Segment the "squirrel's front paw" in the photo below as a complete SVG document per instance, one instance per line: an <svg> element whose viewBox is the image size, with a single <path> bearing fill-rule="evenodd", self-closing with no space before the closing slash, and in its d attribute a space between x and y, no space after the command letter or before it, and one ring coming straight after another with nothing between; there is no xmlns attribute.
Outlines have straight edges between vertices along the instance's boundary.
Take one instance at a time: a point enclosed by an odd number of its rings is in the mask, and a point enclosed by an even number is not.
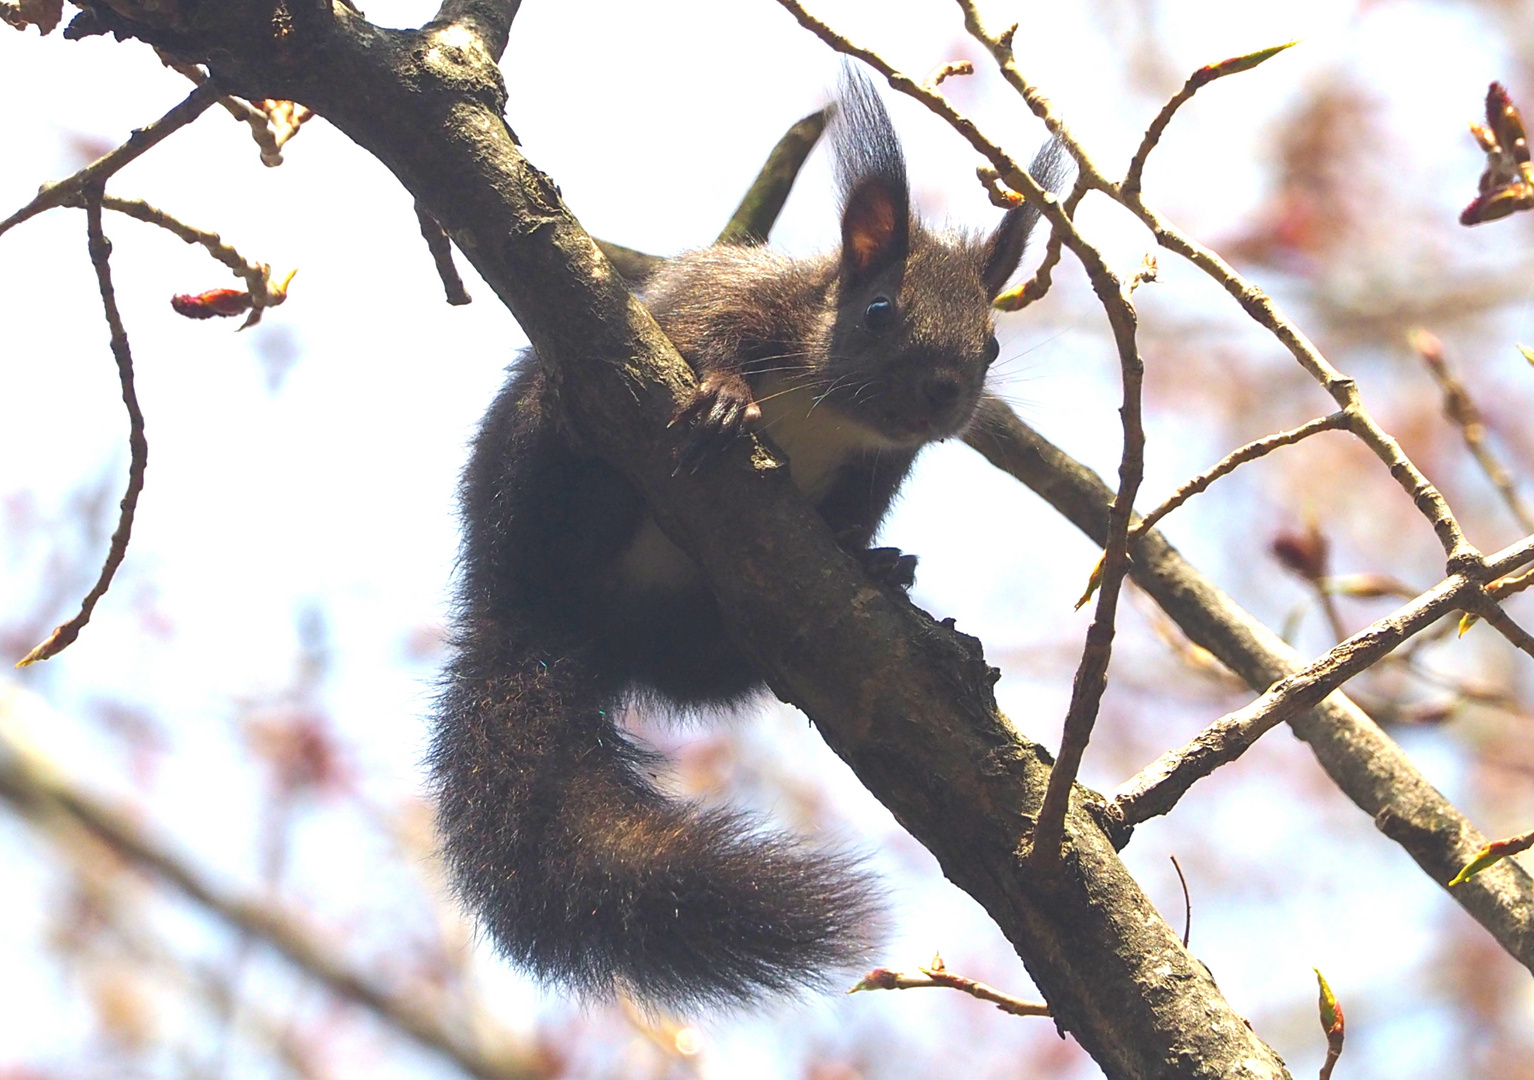
<svg viewBox="0 0 1534 1080"><path fill-rule="evenodd" d="M900 549L891 546L861 550L856 555L868 576L880 584L899 588L908 591L914 584L915 571L918 561L916 556L902 553Z"/></svg>
<svg viewBox="0 0 1534 1080"><path fill-rule="evenodd" d="M684 469L693 472L712 454L724 449L739 435L761 419L761 411L746 380L737 374L712 373L705 376L695 391L691 401L672 418L670 426L685 422L692 424L692 430L677 453L677 473Z"/></svg>

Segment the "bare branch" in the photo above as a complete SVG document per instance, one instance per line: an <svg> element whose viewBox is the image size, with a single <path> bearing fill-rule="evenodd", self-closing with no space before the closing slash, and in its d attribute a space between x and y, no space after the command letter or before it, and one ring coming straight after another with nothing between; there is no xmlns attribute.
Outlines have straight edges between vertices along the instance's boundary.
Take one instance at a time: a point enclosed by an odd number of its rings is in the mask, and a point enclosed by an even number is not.
<svg viewBox="0 0 1534 1080"><path fill-rule="evenodd" d="M1049 1017L1051 1013L1047 1004L1018 998L982 982L953 974L946 970L940 957L936 957L930 968L919 968L919 974L897 972L882 968L876 968L866 974L848 993L875 990L900 990L918 988L944 988L953 989L996 1005L1001 1011L1018 1016Z"/></svg>
<svg viewBox="0 0 1534 1080"><path fill-rule="evenodd" d="M1298 427L1253 441L1232 452L1208 470L1183 484L1166 500L1134 524L1130 535L1133 542L1193 496L1204 491L1217 480L1232 472L1241 465L1266 455L1279 447L1291 445L1320 432L1342 429L1348 424L1345 414L1339 411L1310 421Z"/></svg>
<svg viewBox="0 0 1534 1080"><path fill-rule="evenodd" d="M89 620L96 604L108 589L126 553L138 499L143 487L147 462L147 442L144 430L144 420L136 395L132 357L125 329L117 306L109 262L111 246L102 229L102 197L99 187L91 187L84 193L90 259L95 271L110 335L110 345L118 371L122 396L129 420L130 461L128 483L120 504L119 520L110 541L109 549L96 582L82 600L79 613L59 627L14 665L19 668L53 657L72 643Z"/></svg>
<svg viewBox="0 0 1534 1080"><path fill-rule="evenodd" d="M216 233L198 229L143 201L104 196L100 200L102 208L121 213L170 232L187 243L203 246L212 257L246 282L249 314L241 329L257 324L264 308L277 306L285 301L289 285L296 271L291 272L283 282L273 284L269 265L248 259ZM74 199L66 205L78 205Z"/></svg>
<svg viewBox="0 0 1534 1080"><path fill-rule="evenodd" d="M1486 839L1419 771L1407 754L1343 693L1333 693L1310 711L1288 721L1338 787L1414 859L1434 882L1446 882L1485 845ZM1200 649L1205 649L1259 692L1303 667L1295 651L1207 579L1153 530L1140 538L1135 547L1130 575ZM965 441L994 465L1029 487L1097 543L1105 542L1110 491L1098 476L1038 435L998 399L987 398ZM1453 890L1452 897L1518 961L1534 971L1534 879L1515 863L1504 863ZM1489 572L1504 576L1534 560L1534 536L1487 557Z"/></svg>
<svg viewBox="0 0 1534 1080"><path fill-rule="evenodd" d="M1146 131L1132 159L1124 180L1120 186L1120 192L1134 194L1140 190L1143 170L1150 154L1157 144L1176 111L1202 87L1224 76L1248 70L1298 43L1292 41L1285 44L1261 50L1199 68L1188 79L1183 88L1166 103ZM965 2L966 16L973 9Z"/></svg>
<svg viewBox="0 0 1534 1080"><path fill-rule="evenodd" d="M177 130L193 121L218 100L219 92L210 82L196 87L189 96L159 119L144 127L135 130L126 142L77 173L60 181L44 185L33 200L0 223L0 234L42 212L78 199L89 188L101 188L109 177Z"/></svg>
<svg viewBox="0 0 1534 1080"><path fill-rule="evenodd" d="M1131 825L1169 811L1193 783L1238 757L1266 731L1312 707L1353 676L1367 669L1404 641L1455 609L1474 604L1480 586L1462 574L1453 575L1400 609L1349 638L1300 671L1281 680L1251 704L1214 722L1185 746L1162 755L1115 791L1112 801L1115 812Z"/></svg>

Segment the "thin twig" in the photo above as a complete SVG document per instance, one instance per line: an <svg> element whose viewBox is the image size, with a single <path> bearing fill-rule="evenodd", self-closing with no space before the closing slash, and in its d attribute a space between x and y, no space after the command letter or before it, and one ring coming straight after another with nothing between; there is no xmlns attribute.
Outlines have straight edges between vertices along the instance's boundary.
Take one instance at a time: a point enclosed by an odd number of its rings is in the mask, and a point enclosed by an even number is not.
<svg viewBox="0 0 1534 1080"><path fill-rule="evenodd" d="M310 112L303 106L294 106L296 122L289 124L282 134L274 130L270 112L236 96L225 94L218 99L219 104L236 120L246 124L259 148L262 163L270 168L283 164L282 145L296 133L299 126ZM199 86L209 81L209 76L197 65L184 62L157 48L155 52L163 64Z"/></svg>
<svg viewBox="0 0 1534 1080"><path fill-rule="evenodd" d="M101 188L109 177L174 132L194 120L219 99L218 91L210 82L196 87L184 100L159 119L134 131L126 142L78 172L62 180L44 185L30 202L0 223L0 234L42 212L68 203L90 188Z"/></svg>
<svg viewBox="0 0 1534 1080"><path fill-rule="evenodd" d="M1404 751L1343 693L1333 693L1312 709L1289 720L1294 733L1310 746L1319 764L1345 794L1436 882L1446 881L1487 842L1470 821L1435 789ZM1130 574L1198 648L1204 649L1258 692L1303 668L1294 651L1189 563L1155 530L1139 538ZM1100 545L1106 541L1107 508L1113 494L1097 475L1030 429L1002 400L984 397L978 419L964 440L995 466L1023 483ZM1523 965L1534 971L1534 937L1528 933L1528 912L1534 909L1534 879L1514 862L1489 875L1481 875L1453 891L1453 898ZM1487 557L1490 573L1506 576L1534 561L1533 535ZM1430 630L1409 642L1405 651L1434 632Z"/></svg>
<svg viewBox="0 0 1534 1080"><path fill-rule="evenodd" d="M1169 857L1180 882L1185 903L1185 925L1182 942L1185 949L1189 945L1191 930L1191 896L1186 878L1175 855Z"/></svg>
<svg viewBox="0 0 1534 1080"><path fill-rule="evenodd" d="M1476 615L1483 619L1506 638L1513 645L1534 658L1534 638L1506 613L1486 588L1478 587L1475 593L1475 602L1470 606Z"/></svg>
<svg viewBox="0 0 1534 1080"><path fill-rule="evenodd" d="M1232 452L1208 470L1183 484L1166 500L1135 523L1129 536L1133 542L1193 496L1204 491L1217 480L1232 472L1241 465L1259 458L1281 447L1294 444L1317 433L1345 428L1348 422L1345 414L1340 411L1310 421L1297 427L1253 441Z"/></svg>
<svg viewBox="0 0 1534 1080"><path fill-rule="evenodd" d="M1052 228L1044 257L1032 276L1018 286L999 295L993 303L998 310L1018 311L1043 298L1051 288L1053 271L1061 257L1063 247L1061 238ZM1089 189L1087 183L1079 173L1070 192L1062 203L1062 210L1066 216L1073 218L1079 204Z"/></svg>
<svg viewBox="0 0 1534 1080"><path fill-rule="evenodd" d="M450 305L459 306L469 304L471 299L456 268L452 254L451 242L439 222L429 212L420 201L415 201L415 208L421 233L427 244L446 294L446 302Z"/></svg>
<svg viewBox="0 0 1534 1080"><path fill-rule="evenodd" d="M1491 451L1486 442L1486 428L1483 417L1466 388L1449 366L1441 341L1433 334L1421 329L1411 332L1410 341L1442 392L1444 414L1459 431L1469 451L1479 467L1500 494L1506 506L1526 532L1534 532L1534 517L1518 496L1512 476Z"/></svg>
<svg viewBox="0 0 1534 1080"><path fill-rule="evenodd" d="M1046 1003L1028 1001L1005 993L987 984L950 973L943 967L941 958L935 958L932 968L919 968L919 974L897 972L882 968L873 969L851 988L848 993L872 990L899 990L921 988L944 988L953 989L994 1004L1001 1010L1012 1015L1046 1017L1052 1015Z"/></svg>
<svg viewBox="0 0 1534 1080"><path fill-rule="evenodd" d="M126 553L138 499L144 484L147 454L144 420L136 395L132 357L125 329L117 306L109 262L111 248L102 228L102 197L99 188L90 188L85 194L89 254L97 279L110 336L110 346L118 370L122 396L130 424L129 440L130 456L128 483L120 504L119 521L111 538L108 552L97 580L83 599L78 614L59 626L15 665L19 668L51 658L70 645L89 621L95 605L106 592Z"/></svg>
<svg viewBox="0 0 1534 1080"><path fill-rule="evenodd" d="M258 323L263 309L278 306L286 300L288 287L296 271L290 272L282 283L272 283L270 265L248 259L216 233L198 229L183 222L166 212L143 201L103 196L101 202L102 207L169 231L187 243L201 245L217 261L228 268L246 283L250 313L241 329ZM65 205L78 205L74 199Z"/></svg>
<svg viewBox="0 0 1534 1080"><path fill-rule="evenodd" d="M1219 283L1257 323L1270 331L1349 416L1348 429L1380 459L1434 529L1445 552L1448 572L1464 571L1484 577L1478 550L1472 546L1440 492L1364 408L1354 380L1335 369L1265 292L1245 280L1218 255L1189 238L1144 204L1139 190L1126 190L1108 180L1065 126L1047 98L1024 79L1016 64L1011 45L1013 29L997 36L984 29L972 0L958 0L968 31L990 50L1005 78L1076 159L1080 180L1124 205L1150 229L1160 245L1179 254ZM1014 181L992 150L969 122L920 95L914 94L996 164L1011 185Z"/></svg>
<svg viewBox="0 0 1534 1080"><path fill-rule="evenodd" d="M1454 574L1395 612L1350 637L1300 671L1275 683L1268 691L1248 705L1217 720L1186 745L1162 755L1114 792L1112 804L1115 814L1131 825L1169 811L1193 784L1220 766L1236 759L1266 731L1319 702L1351 678L1370 667L1403 642L1451 611L1476 604L1483 594L1479 585L1465 574Z"/></svg>
<svg viewBox="0 0 1534 1080"><path fill-rule="evenodd" d="M1248 70L1298 42L1291 42L1205 66L1191 74L1183 88L1166 103L1146 131L1132 159L1120 189L1122 193L1134 194L1140 191L1143 170L1150 154L1157 144L1176 111L1202 87L1224 76ZM966 15L973 10L965 2Z"/></svg>

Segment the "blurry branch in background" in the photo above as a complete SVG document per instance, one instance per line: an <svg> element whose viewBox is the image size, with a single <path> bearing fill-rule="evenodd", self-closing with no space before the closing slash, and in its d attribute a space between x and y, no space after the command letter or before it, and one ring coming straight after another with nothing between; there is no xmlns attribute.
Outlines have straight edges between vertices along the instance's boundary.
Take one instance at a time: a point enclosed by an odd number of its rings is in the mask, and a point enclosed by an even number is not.
<svg viewBox="0 0 1534 1080"><path fill-rule="evenodd" d="M120 504L119 520L111 538L108 552L96 581L84 598L76 615L56 628L47 638L15 664L19 668L52 657L72 643L89 620L96 604L106 592L126 553L138 499L143 487L147 462L147 442L144 431L144 418L137 401L131 352L116 301L109 261L111 247L102 230L102 195L99 185L92 185L83 194L86 211L89 255L95 272L110 336L110 346L118 370L121 392L130 423L129 439L130 457L128 483Z"/></svg>
<svg viewBox="0 0 1534 1080"><path fill-rule="evenodd" d="M985 983L948 972L940 955L935 957L929 967L918 968L918 974L898 972L883 968L873 969L860 979L847 993L876 990L901 990L917 988L944 988L953 989L996 1005L1002 1011L1016 1016L1047 1017L1051 1015L1047 1003L1029 1001L1007 994Z"/></svg>
<svg viewBox="0 0 1534 1080"><path fill-rule="evenodd" d="M1410 342L1442 393L1444 414L1458 429L1473 459L1497 490L1505 504L1525 533L1534 533L1534 517L1519 497L1512 476L1486 445L1486 429L1483 417L1466 388L1449 365L1441 341L1426 329L1417 329L1410 334Z"/></svg>
<svg viewBox="0 0 1534 1080"><path fill-rule="evenodd" d="M385 989L331 952L316 935L270 902L245 899L220 888L196 869L150 838L127 816L72 786L5 730L0 727L0 798L31 824L53 835L64 829L83 830L135 866L147 872L229 926L262 941L341 998L363 1006L391 1028L450 1059L466 1073L482 1080L525 1080L542 1075L531 1055L512 1045L494 1053L459 1034L460 1025L449 1020L451 1002L429 1003L431 994L424 986L409 992Z"/></svg>

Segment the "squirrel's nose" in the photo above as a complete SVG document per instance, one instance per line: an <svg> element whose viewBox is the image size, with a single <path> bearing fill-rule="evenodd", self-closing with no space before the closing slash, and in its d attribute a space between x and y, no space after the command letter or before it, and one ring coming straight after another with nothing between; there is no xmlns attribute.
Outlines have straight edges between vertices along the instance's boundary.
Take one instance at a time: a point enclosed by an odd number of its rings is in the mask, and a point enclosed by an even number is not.
<svg viewBox="0 0 1534 1080"><path fill-rule="evenodd" d="M921 388L926 400L934 410L941 410L953 404L958 398L961 392L959 381L951 375L935 374L926 379Z"/></svg>

